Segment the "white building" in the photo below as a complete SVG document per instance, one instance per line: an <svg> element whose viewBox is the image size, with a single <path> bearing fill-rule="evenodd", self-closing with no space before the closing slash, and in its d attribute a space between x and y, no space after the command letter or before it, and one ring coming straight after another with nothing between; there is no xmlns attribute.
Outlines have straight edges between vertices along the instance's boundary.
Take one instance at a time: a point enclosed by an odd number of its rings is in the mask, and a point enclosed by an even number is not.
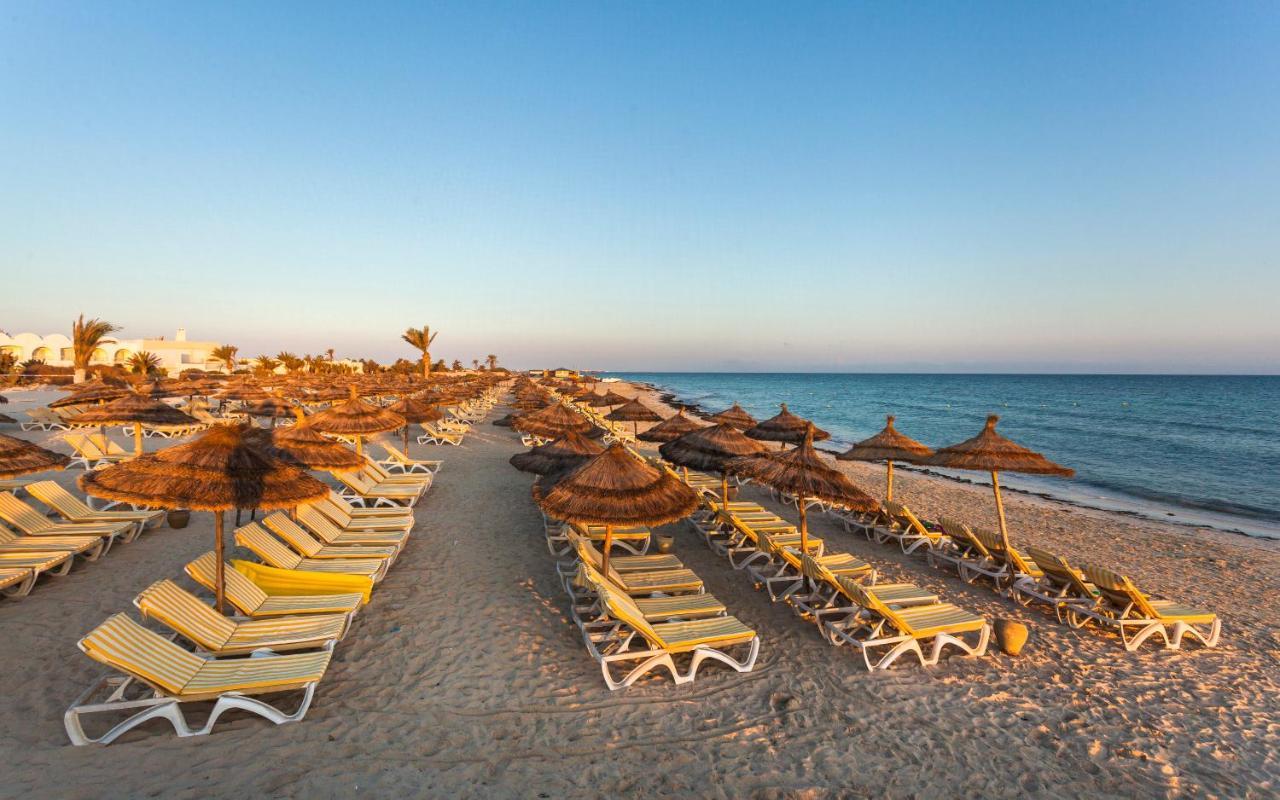
<svg viewBox="0 0 1280 800"><path fill-rule="evenodd" d="M125 365L131 356L140 351L151 352L160 358L160 368L175 376L185 369L217 370L222 364L209 356L222 343L210 341L188 341L185 329L179 328L173 338L119 339L107 337L92 354L91 365L112 364ZM12 353L19 363L29 360L39 360L50 366L74 367L72 341L64 334L37 335L32 333L22 333L12 336L0 331L0 352Z"/></svg>

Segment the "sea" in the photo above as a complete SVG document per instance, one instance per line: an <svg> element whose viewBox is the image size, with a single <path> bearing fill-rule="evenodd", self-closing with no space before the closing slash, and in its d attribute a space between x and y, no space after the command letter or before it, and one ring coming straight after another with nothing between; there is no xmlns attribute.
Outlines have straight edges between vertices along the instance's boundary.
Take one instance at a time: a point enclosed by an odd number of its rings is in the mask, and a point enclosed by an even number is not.
<svg viewBox="0 0 1280 800"><path fill-rule="evenodd" d="M999 433L1077 471L1073 479L1001 474L1002 485L1076 504L1200 527L1210 527L1266 538L1280 538L1280 376L687 373L602 373L604 377L643 382L703 411L716 412L736 402L759 420L776 414L780 403L832 434L820 447L838 451L879 431L892 413L899 431L935 448L965 440L980 431L988 414L999 414ZM932 469L957 479L990 482L985 475Z"/></svg>

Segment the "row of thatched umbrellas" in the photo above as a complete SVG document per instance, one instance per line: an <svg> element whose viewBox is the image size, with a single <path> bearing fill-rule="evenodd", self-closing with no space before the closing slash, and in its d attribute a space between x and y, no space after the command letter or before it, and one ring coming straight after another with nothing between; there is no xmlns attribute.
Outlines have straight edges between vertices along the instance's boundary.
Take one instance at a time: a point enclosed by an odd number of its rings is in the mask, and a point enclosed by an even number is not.
<svg viewBox="0 0 1280 800"><path fill-rule="evenodd" d="M63 406L99 402L78 419L103 425L134 424L137 441L136 457L103 469L86 472L79 480L80 488L88 494L110 500L154 508L211 511L214 515L216 563L216 604L220 613L225 608L223 541L224 513L233 509L285 509L325 497L329 487L307 473L307 469L353 469L364 463L360 453L361 437L402 427L415 418L439 419L421 405L427 401L406 395L400 402L404 415L360 399L353 385L346 401L306 418L299 409L289 407L300 419L296 426L266 430L245 424L216 424L194 440L149 455L141 451L142 424L188 424L196 421L158 400L153 394L101 383ZM0 479L64 467L69 458L24 440L0 434ZM356 452L320 434L326 433L356 437ZM252 397L247 387L238 394Z"/></svg>
<svg viewBox="0 0 1280 800"><path fill-rule="evenodd" d="M783 403L779 415L759 423L736 403L730 408L709 417L710 427L685 416L682 410L636 437L642 440L660 443L659 452L671 464L688 469L719 473L722 478L722 501L728 504L728 476L736 475L797 497L800 514L801 549L807 550L807 500L814 499L862 512L874 511L880 504L819 456L812 443L830 435L789 411ZM626 450L617 445L606 450L588 438L600 429L560 402L513 418L514 428L555 440L511 459L518 468L550 476L547 483L564 491L535 488L535 496L546 512L572 522L606 524L605 556L607 560L609 525L660 524L659 517L668 522L677 508L648 500L631 513L604 502L592 508L590 496L611 497L609 486L642 500L662 484L641 481L635 465L619 459ZM883 430L837 455L838 459L886 463L886 499L893 499L893 464L900 461L945 468L990 472L1002 543L1009 547L1008 534L998 474L1009 471L1043 475L1072 476L1073 471L999 435L995 429L998 417L991 415L978 436L936 451L896 430L892 415ZM650 421L658 415L636 400L610 394L588 396L587 406L621 405L632 418ZM524 408L538 405L546 399L527 387L516 387ZM790 451L766 452L760 440L796 444ZM596 462L581 485L572 477ZM565 492L581 489L583 496L571 503ZM655 469L629 454L630 461ZM671 492L664 488L655 498Z"/></svg>

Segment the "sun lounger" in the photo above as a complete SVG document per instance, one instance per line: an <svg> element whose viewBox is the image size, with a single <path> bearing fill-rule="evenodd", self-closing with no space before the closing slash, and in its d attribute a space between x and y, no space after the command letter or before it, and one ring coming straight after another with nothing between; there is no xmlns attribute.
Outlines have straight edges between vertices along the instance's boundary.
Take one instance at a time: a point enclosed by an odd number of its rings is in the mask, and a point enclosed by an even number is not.
<svg viewBox="0 0 1280 800"><path fill-rule="evenodd" d="M739 672L748 672L752 670L759 651L760 641L756 632L731 615L663 623L650 623L627 592L615 590L608 581L601 581L596 588L610 615L627 627L625 634L618 637L605 654L599 659L606 684L610 690L627 687L652 670L663 667L669 671L676 685L694 681L702 661L709 659L721 662ZM689 656L688 670L681 674L674 659ZM620 676L614 676L615 666L641 662ZM745 648L746 652L740 659L730 655L728 650ZM643 643L642 649L630 649L638 640Z"/></svg>
<svg viewBox="0 0 1280 800"><path fill-rule="evenodd" d="M71 427L59 416L49 409L45 408L32 408L27 411L28 421L20 423L21 430L26 431L37 429L44 431L57 430L67 431Z"/></svg>
<svg viewBox="0 0 1280 800"><path fill-rule="evenodd" d="M765 588L774 602L786 600L805 587L807 580L803 571L803 557L806 556L816 561L832 574L874 584L877 571L869 564L847 553L827 553L815 552L811 543L809 553L801 555L799 539L794 540L788 535L783 539L776 539L769 533L757 532L759 549L768 556L767 560L754 562L747 570L758 585Z"/></svg>
<svg viewBox="0 0 1280 800"><path fill-rule="evenodd" d="M437 460L413 459L392 444L380 440L379 445L388 456L377 463L389 471L404 473L429 473L433 475L439 471L444 462Z"/></svg>
<svg viewBox="0 0 1280 800"><path fill-rule="evenodd" d="M58 552L62 551L81 556L88 561L97 561L109 547L111 539L95 536L54 535L24 536L12 533L5 526L0 526L0 552L8 553L41 552Z"/></svg>
<svg viewBox="0 0 1280 800"><path fill-rule="evenodd" d="M111 454L102 451L85 433L69 433L63 434L62 439L73 449L73 455L67 467L79 466L86 470L95 469L101 466L113 464L126 459L129 455Z"/></svg>
<svg viewBox="0 0 1280 800"><path fill-rule="evenodd" d="M376 484L387 485L401 485L430 487L434 476L430 473L414 472L403 472L393 473L366 456L365 464L361 468L362 473L371 481Z"/></svg>
<svg viewBox="0 0 1280 800"><path fill-rule="evenodd" d="M235 541L262 559L267 565L278 568L360 575L371 578L375 583L380 582L385 575L389 561L384 558L363 559L351 558L332 558L314 559L301 557L256 522L235 530Z"/></svg>
<svg viewBox="0 0 1280 800"><path fill-rule="evenodd" d="M27 596L34 585L37 575L34 569L6 566L0 566L0 594L6 597L17 598Z"/></svg>
<svg viewBox="0 0 1280 800"><path fill-rule="evenodd" d="M206 658L188 651L120 613L107 619L79 642L79 648L90 657L124 674L125 678L107 676L85 691L64 714L64 724L73 745L107 744L136 727L154 718L166 718L180 737L208 734L222 714L231 709L250 711L278 725L303 719L312 701L316 685L324 675L331 657L331 648L316 652L231 659ZM302 702L297 710L289 714L250 696L294 691L302 691ZM83 728L84 718L102 714L118 715L122 711L131 715L99 736L89 736ZM214 705L203 727L189 727L182 710L183 703L213 701ZM138 698L138 688L147 689Z"/></svg>
<svg viewBox="0 0 1280 800"><path fill-rule="evenodd" d="M1143 592L1126 576L1102 567L1086 565L1082 568L1085 575L1101 594L1101 602L1087 615L1100 626L1118 631L1127 651L1136 651L1149 638L1158 634L1168 649L1178 649L1184 636L1189 635L1207 647L1216 647L1221 631L1221 619L1214 613L1168 600L1152 598Z"/></svg>
<svg viewBox="0 0 1280 800"><path fill-rule="evenodd" d="M331 473L345 488L344 496L350 502L362 505L369 504L408 507L416 506L425 492L426 486L374 484L357 471L336 471Z"/></svg>
<svg viewBox="0 0 1280 800"><path fill-rule="evenodd" d="M909 554L923 547L933 550L945 546L947 537L943 531L933 529L927 526L905 505L886 500L882 505L883 512L887 520L886 524L869 527L868 534L879 543L891 540L896 542L904 553Z"/></svg>
<svg viewBox="0 0 1280 800"><path fill-rule="evenodd" d="M1005 572L1003 564L998 562L968 525L952 518L942 517L939 522L948 538L941 546L929 548L926 555L931 566L942 564L955 569L962 580L970 584L980 576L998 581Z"/></svg>
<svg viewBox="0 0 1280 800"><path fill-rule="evenodd" d="M332 521L339 530L350 533L398 533L407 534L411 532L415 522L413 515L397 517L384 516L366 517L356 517L329 499L325 498L306 505L320 512L325 517Z"/></svg>
<svg viewBox="0 0 1280 800"><path fill-rule="evenodd" d="M985 618L946 602L896 607L877 595L875 587L864 587L843 576L837 578L857 605L857 611L842 619L827 619L822 624L822 630L833 645L850 644L859 650L869 671L888 668L897 658L906 653L914 653L922 665L931 666L937 664L945 648L951 645L971 657L984 655L992 630ZM964 637L968 634L976 634L976 641L970 642ZM929 644L928 655L921 647Z"/></svg>
<svg viewBox="0 0 1280 800"><path fill-rule="evenodd" d="M346 531L340 528L331 520L313 507L298 508L296 521L279 512L271 515L267 520L275 520L274 525L298 527L299 523L308 534L325 545L347 548L355 546L393 549L397 555L402 551L409 538L408 534L402 531Z"/></svg>
<svg viewBox="0 0 1280 800"><path fill-rule="evenodd" d="M241 573L227 565L224 571L225 598L245 616L257 619L297 615L332 614L344 615L347 619L340 636L344 636L350 621L364 602L361 593L314 595L269 595ZM216 592L216 556L211 550L186 565L185 572L194 580L212 592Z"/></svg>
<svg viewBox="0 0 1280 800"><path fill-rule="evenodd" d="M0 492L0 519L22 533L34 537L65 536L89 536L102 538L105 542L104 553L118 536L136 535L136 524L129 522L82 523L54 522L8 492Z"/></svg>
<svg viewBox="0 0 1280 800"><path fill-rule="evenodd" d="M824 617L835 615L846 615L856 611L856 600L851 597L836 573L821 560L805 554L801 559L802 572L807 581L807 591L799 591L791 595L790 600L793 610L803 618L812 620L821 628ZM936 594L909 583L881 583L873 586L877 596L890 605L905 606L935 603L939 600Z"/></svg>
<svg viewBox="0 0 1280 800"><path fill-rule="evenodd" d="M171 580L162 579L141 592L133 601L145 619L155 619L170 628L205 652L219 656L229 656L318 649L337 641L346 629L347 617L343 614L285 616L268 619L237 621L223 615Z"/></svg>
<svg viewBox="0 0 1280 800"><path fill-rule="evenodd" d="M698 576L681 565L677 567L656 567L650 564L644 568L628 569L626 564L620 569L614 562L628 557L616 559L611 557L607 576L609 581L631 596L645 596L660 593L670 595L692 593L702 593L704 589L703 583ZM598 572L602 569L602 557L598 550L586 539L578 537L572 540L580 561ZM586 585L579 574L564 569L561 573L566 591L575 600L580 599Z"/></svg>
<svg viewBox="0 0 1280 800"><path fill-rule="evenodd" d="M417 440L418 444L430 444L460 446L463 440L463 435L440 430L429 424L423 423L421 426L424 432Z"/></svg>
<svg viewBox="0 0 1280 800"><path fill-rule="evenodd" d="M74 553L64 550L29 551L6 552L0 551L0 569L11 570L31 570L36 578L42 575L64 576L68 573L73 563ZM21 596L26 593L11 592L6 589L6 596Z"/></svg>
<svg viewBox="0 0 1280 800"><path fill-rule="evenodd" d="M1011 545L1007 550L1000 536L990 531L979 528L970 528L971 532L986 550L991 560L998 568L999 572L992 576L998 590L1011 593L1012 586L1020 582L1030 584L1038 580L1043 573L1031 558L1023 554Z"/></svg>
<svg viewBox="0 0 1280 800"><path fill-rule="evenodd" d="M1078 628L1088 623L1087 613L1096 607L1101 599L1098 589L1086 580L1082 571L1071 566L1062 557L1031 546L1028 553L1041 572L1036 579L1015 582L1011 589L1011 595L1015 601L1025 605L1037 602L1051 607L1060 621L1065 621L1073 627Z"/></svg>
<svg viewBox="0 0 1280 800"><path fill-rule="evenodd" d="M375 519L396 519L414 521L414 513L412 509L401 506L393 506L361 507L353 505L344 497L336 491L330 489L327 500L335 506L351 516L354 520Z"/></svg>
<svg viewBox="0 0 1280 800"><path fill-rule="evenodd" d="M392 564L399 553L399 546L395 545L374 546L353 544L349 545L330 545L308 532L282 512L276 512L264 518L263 522L267 528L302 556L312 559L350 559L354 558L371 559L383 558Z"/></svg>
<svg viewBox="0 0 1280 800"><path fill-rule="evenodd" d="M625 625L612 617L605 602L598 591L597 585L605 580L599 572L584 564L580 573L587 590L588 599L571 605L571 615L579 627L586 645L594 657L598 659L622 637L626 636ZM648 623L657 623L724 616L728 609L710 593L642 598L631 598ZM614 590L623 591L619 586Z"/></svg>
<svg viewBox="0 0 1280 800"><path fill-rule="evenodd" d="M81 523L108 523L123 522L132 523L135 527L135 532L122 538L122 542L132 541L144 528L158 526L165 517L165 512L161 510L95 510L55 482L50 480L31 484L26 489L36 499L56 512L68 522Z"/></svg>

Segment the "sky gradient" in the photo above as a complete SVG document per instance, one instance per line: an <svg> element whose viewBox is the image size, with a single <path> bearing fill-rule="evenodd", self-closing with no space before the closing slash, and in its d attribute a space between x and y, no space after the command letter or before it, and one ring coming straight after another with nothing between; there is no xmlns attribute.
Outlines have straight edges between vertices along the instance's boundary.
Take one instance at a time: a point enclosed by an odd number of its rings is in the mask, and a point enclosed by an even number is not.
<svg viewBox="0 0 1280 800"><path fill-rule="evenodd" d="M62 332L79 311L124 325L126 337L173 332L234 343L245 353L336 349L343 357L413 357L398 332L424 322L441 331L434 354L466 361L493 352L511 367L564 364L619 370L1280 372L1280 4L873 4L570 4L70 3L8 1L0 11L0 330Z"/></svg>

